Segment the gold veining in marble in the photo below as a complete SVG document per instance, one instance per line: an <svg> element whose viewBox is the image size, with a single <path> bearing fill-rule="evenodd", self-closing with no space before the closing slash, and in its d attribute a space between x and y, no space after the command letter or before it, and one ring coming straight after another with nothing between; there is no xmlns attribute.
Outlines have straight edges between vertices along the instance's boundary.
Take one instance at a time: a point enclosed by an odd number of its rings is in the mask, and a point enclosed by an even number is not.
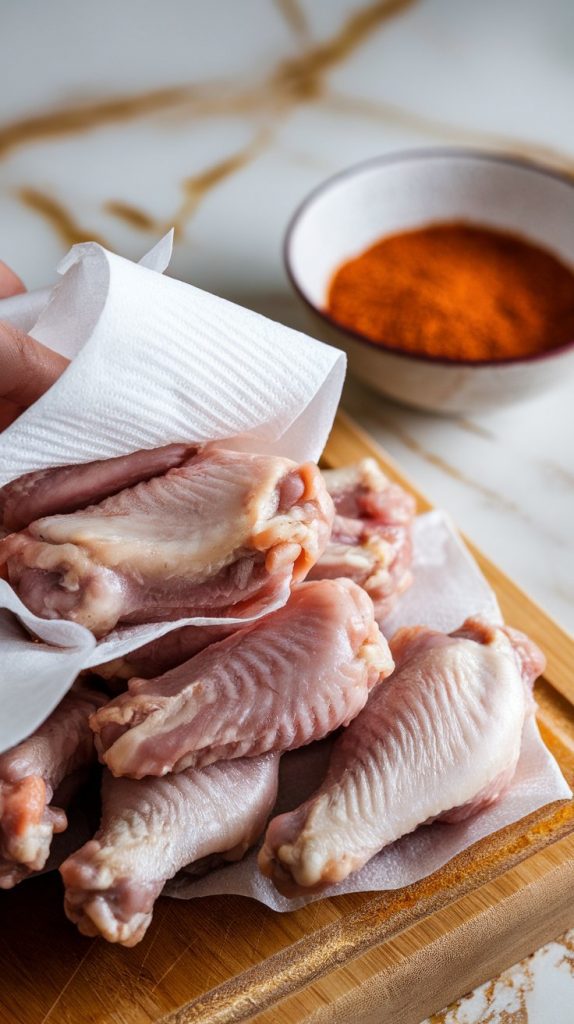
<svg viewBox="0 0 574 1024"><path fill-rule="evenodd" d="M274 147L274 152L280 156L285 157L289 162L318 171L326 175L332 174L332 165L327 156L297 148L291 144L287 145L278 137L275 142Z"/></svg>
<svg viewBox="0 0 574 1024"><path fill-rule="evenodd" d="M563 947L564 952L558 962L558 966L565 966L574 978L574 930L557 940L557 944Z"/></svg>
<svg viewBox="0 0 574 1024"><path fill-rule="evenodd" d="M329 90L323 96L322 101L325 106L337 113L357 116L387 124L395 125L418 136L422 135L429 136L444 144L466 146L505 153L523 159L541 162L568 175L574 175L574 156L557 148L537 142L477 129L469 129L422 114L379 99L374 100L363 97L354 97L338 91Z"/></svg>
<svg viewBox="0 0 574 1024"><path fill-rule="evenodd" d="M65 245L69 247L79 242L94 241L106 247L108 243L95 231L83 228L75 219L72 213L55 197L45 192L29 187L21 187L16 194L19 200L29 209L39 214L55 231Z"/></svg>
<svg viewBox="0 0 574 1024"><path fill-rule="evenodd" d="M271 138L271 133L264 129L255 135L246 146L184 180L181 185L184 194L184 198L175 212L165 220L159 220L146 211L129 203L116 200L104 203L104 210L135 229L147 232L151 231L162 233L174 228L176 241L182 237L187 223L204 197L214 188L237 171L251 162L265 149Z"/></svg>
<svg viewBox="0 0 574 1024"><path fill-rule="evenodd" d="M184 231L186 224L197 208L202 199L214 188L233 174L253 161L263 150L268 144L271 138L271 132L263 128L245 147L198 173L184 180L182 186L184 193L184 200L167 227L174 225L176 238L181 237Z"/></svg>
<svg viewBox="0 0 574 1024"><path fill-rule="evenodd" d="M333 970L336 964L343 964L395 936L403 935L413 920L421 921L442 907L448 916L449 910L440 900L440 892L449 894L448 904L453 906L465 891L475 893L471 898L482 913L490 904L481 897L479 887L492 885L496 893L495 903L516 891L514 881L507 890L508 876L491 876L495 863L504 863L505 871L521 862L529 863L528 858L542 840L545 847L544 856L557 867L563 862L555 847L546 844L570 833L574 813L573 802L568 801L544 808L488 837L446 865L435 874L401 890L382 893L363 901L363 893L351 915L344 910L345 900L351 908L359 895L338 898L341 915L340 921L323 927L315 933L311 932L297 944L297 955L293 957L294 947L282 949L266 960L249 968L242 974L210 990L165 1018L165 1024L188 1024L193 1020L209 1020L211 1024L229 1024L248 1019L254 1004L261 1011ZM522 888L526 882L519 868L518 888ZM507 1024L518 1024L519 1019L506 1018ZM470 1024L465 1021L450 1021L445 1024ZM566 829L558 831L559 820Z"/></svg>
<svg viewBox="0 0 574 1024"><path fill-rule="evenodd" d="M492 441L496 440L496 435L481 425L478 424L473 421L463 418L457 419L457 424L460 428L485 440Z"/></svg>
<svg viewBox="0 0 574 1024"><path fill-rule="evenodd" d="M498 492L487 487L454 466L438 454L428 449L410 434L389 419L381 416L381 421L385 428L396 437L404 446L453 479L477 491L490 502L504 506L506 510L518 515L524 514L522 508Z"/></svg>
<svg viewBox="0 0 574 1024"><path fill-rule="evenodd" d="M456 1017L452 1018L452 1014L457 1014L460 1009L471 997L471 995L466 995L456 1000L443 1010L432 1014L428 1019L428 1024L456 1024ZM451 1019L448 1020L449 1015L451 1015Z"/></svg>
<svg viewBox="0 0 574 1024"><path fill-rule="evenodd" d="M116 124L134 119L181 109L183 116L216 114L259 109L265 103L273 104L277 99L272 96L269 100L260 98L260 90L248 91L234 98L226 85L214 87L211 95L191 95L191 87L171 90L160 90L155 93L96 103L87 108L90 112L90 125L82 126L72 111L69 116L40 124L41 118L29 118L24 131L7 133L0 128L0 155L28 142L88 131L105 124ZM335 65L329 62L333 49L326 63L321 64L326 58L320 54L321 70L316 73L303 64L279 75L278 104L288 106L286 97L290 97L290 103L309 101L321 95L322 75ZM50 196L32 189L23 189L20 198L52 223L63 239L65 232L77 232L72 241L88 238L81 225L76 225L66 210ZM223 164L231 165L234 159L230 157L209 169L187 179L186 190L195 191L196 200L192 205L193 213L202 196L235 171L236 167L232 165L226 174ZM142 230L154 230L157 221L146 213L119 200L106 205L107 211ZM509 1024L521 1024L527 1020L527 1010L523 1007L512 1016L487 1017L484 1023L502 1020ZM433 1017L433 1024L455 1024L456 1018L450 1019L441 1014ZM444 131L453 131L455 141L462 142L463 131L447 127ZM379 9L406 5L368 5ZM459 472L452 467L448 467L455 474ZM457 1010L464 1004L463 999L458 1005ZM66 237L66 244L70 244L70 237ZM424 131L419 122L418 131ZM143 221L151 226L145 229Z"/></svg>
<svg viewBox="0 0 574 1024"><path fill-rule="evenodd" d="M321 90L323 77L331 68L344 59L383 21L413 4L417 0L379 0L352 13L337 32L325 43L309 46L298 56L281 62L265 84L259 89L226 95L220 89L218 99L215 92L210 99L205 94L206 105L202 108L196 101L194 114L253 113L267 114L284 112L293 105L316 98ZM269 125L260 131L246 148L212 165L205 170L185 180L182 184L185 195L183 202L173 216L161 223L145 211L126 203L116 201L106 203L105 210L143 230L164 230L174 225L176 230L176 239L182 236L187 222L205 195L220 183L256 157L271 140L271 130Z"/></svg>
<svg viewBox="0 0 574 1024"><path fill-rule="evenodd" d="M547 947L529 956L474 992L461 998L428 1019L428 1024L490 1024L529 1024L528 995L534 990L536 981L536 969L544 960L549 961L551 971L565 967L574 977L574 931L570 931Z"/></svg>
<svg viewBox="0 0 574 1024"><path fill-rule="evenodd" d="M556 481L568 488L574 487L574 473L570 472L567 468L563 466L551 459L536 459L537 463Z"/></svg>
<svg viewBox="0 0 574 1024"><path fill-rule="evenodd" d="M376 0L352 12L330 38L323 42L308 45L299 56L281 61L269 77L258 85L240 86L233 82L218 81L180 86L93 100L56 108L28 116L0 127L0 158L24 146L60 137L69 136L174 110L184 110L190 118L274 110L316 96L322 76L349 56L381 24L414 4L417 0Z"/></svg>
<svg viewBox="0 0 574 1024"><path fill-rule="evenodd" d="M379 417L381 425L398 439L413 454L419 456L432 466L459 483L471 488L490 504L511 513L532 527L534 521L525 507L507 497L499 491L487 486L479 480L454 466L443 457L429 449L395 422L384 416L382 410ZM536 523L536 528L541 536L559 548L563 544L562 540L550 526L539 519Z"/></svg>
<svg viewBox="0 0 574 1024"><path fill-rule="evenodd" d="M407 449L420 457L426 462L456 481L471 489L488 501L490 505L495 505L525 522L531 527L535 521L530 517L524 506L510 499L503 493L487 486L450 463L442 456L430 450L414 437L385 415L381 409L379 419L381 425L400 441ZM545 522L537 521L535 525L538 532L554 545L558 547L564 542Z"/></svg>
<svg viewBox="0 0 574 1024"><path fill-rule="evenodd" d="M84 133L105 126L127 122L152 115L190 102L190 86L148 91L141 93L91 100L85 102L51 109L41 113L28 115L16 121L0 126L0 158L4 158L15 150L31 144Z"/></svg>
<svg viewBox="0 0 574 1024"><path fill-rule="evenodd" d="M103 207L105 212L123 221L131 227L143 231L153 231L157 226L157 220L141 209L129 203L119 200L108 200Z"/></svg>
<svg viewBox="0 0 574 1024"><path fill-rule="evenodd" d="M530 461L540 468L546 475L569 489L574 487L574 474L557 462L550 458L541 458L529 453L528 457ZM494 432L470 420L464 418L456 420L457 426L465 431L493 444L500 444L502 439Z"/></svg>
<svg viewBox="0 0 574 1024"><path fill-rule="evenodd" d="M383 23L406 11L417 0L376 0L352 11L330 37L322 41L312 42L303 10L297 0L276 0L276 6L300 40L301 50L296 56L281 60L267 78L258 83L238 83L222 80L151 90L141 93L99 98L30 115L0 127L0 159L29 144L58 139L154 116L179 116L185 120L218 116L241 115L275 122L300 104L320 101L322 105L339 113L370 118L446 142L486 147L541 161L574 175L574 157L554 148L538 143L460 127L401 108L385 101L354 97L331 90L325 80L328 73L348 58ZM180 236L187 219L195 212L201 198L246 162L231 156L183 182L185 197L175 216ZM86 234L62 203L45 194L26 188L23 193L37 197L25 202L50 222L66 244L84 239ZM116 199L107 201L103 209L139 231L156 231L159 225L156 217L126 201Z"/></svg>
<svg viewBox="0 0 574 1024"><path fill-rule="evenodd" d="M428 1020L428 1024L528 1024L529 1019L527 997L533 991L535 980L532 954L515 966L505 971L497 978L489 982L474 992L467 995L451 1004L441 1012L433 1014Z"/></svg>
<svg viewBox="0 0 574 1024"><path fill-rule="evenodd" d="M348 58L383 22L402 13L412 6L418 0L378 0L378 2L368 4L351 13L338 31L329 39L311 46L296 57L282 61L270 78L269 83L272 93L276 95L280 103L306 102L317 99L322 93L324 86L323 78L328 72Z"/></svg>
<svg viewBox="0 0 574 1024"><path fill-rule="evenodd" d="M28 116L0 127L0 159L29 144L72 136L107 126L111 126L157 115L177 114L188 119L215 116L247 115L270 122L285 114L297 105L316 100L324 90L324 76L363 43L376 28L413 5L417 0L375 0L350 13L341 26L325 41L312 43L304 39L301 53L291 58L281 60L268 78L257 84L240 86L232 82L219 81L168 88L78 103ZM185 223L205 194L248 161L262 145L257 135L246 158L231 156L183 182L185 198L175 215L176 233L181 234ZM21 196L28 206L49 220L66 244L86 239L85 233L79 226L77 235L73 234L74 218L58 200L32 189L24 188ZM105 211L141 230L155 230L158 225L156 218L130 203L115 199L105 203ZM289 3L291 22L296 7Z"/></svg>
<svg viewBox="0 0 574 1024"><path fill-rule="evenodd" d="M455 1001L443 1010L432 1015L428 1020L428 1024L528 1024L527 996L534 988L534 976L531 964L532 957L528 957L515 967L511 968L479 989Z"/></svg>
<svg viewBox="0 0 574 1024"><path fill-rule="evenodd" d="M310 31L306 15L299 0L275 0L276 5L281 14L290 28L298 39L306 43L310 40Z"/></svg>

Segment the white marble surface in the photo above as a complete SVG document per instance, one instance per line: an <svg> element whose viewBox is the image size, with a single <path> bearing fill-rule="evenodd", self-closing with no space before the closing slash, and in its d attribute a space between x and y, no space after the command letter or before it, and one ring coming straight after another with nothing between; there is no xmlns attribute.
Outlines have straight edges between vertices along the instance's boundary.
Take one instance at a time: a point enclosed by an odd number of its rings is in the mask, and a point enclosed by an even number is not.
<svg viewBox="0 0 574 1024"><path fill-rule="evenodd" d="M281 262L281 241L290 213L307 192L329 174L366 157L405 147L457 143L524 153L574 173L574 50L574 6L570 0L482 0L402 0L365 4L357 0L191 0L104 0L90 6L69 0L4 3L0 36L0 195L1 253L32 287L49 282L58 259L76 238L96 236L127 256L140 255L165 226L177 220L180 229L172 273L300 327L303 313L289 289ZM574 406L571 379L558 390L526 404L462 422L443 420L392 406L350 381L344 402L436 503L448 508L466 532L566 627L574 628ZM496 984L496 1007L484 991L438 1018L446 1024L506 1020L556 1024L572 1020L574 989L570 952L548 947L523 969ZM118 203L135 208L130 215Z"/></svg>
<svg viewBox="0 0 574 1024"><path fill-rule="evenodd" d="M428 1019L422 1024L572 1024L573 1016L574 966L574 929L559 940L549 943L524 960L505 971L498 977L486 983Z"/></svg>

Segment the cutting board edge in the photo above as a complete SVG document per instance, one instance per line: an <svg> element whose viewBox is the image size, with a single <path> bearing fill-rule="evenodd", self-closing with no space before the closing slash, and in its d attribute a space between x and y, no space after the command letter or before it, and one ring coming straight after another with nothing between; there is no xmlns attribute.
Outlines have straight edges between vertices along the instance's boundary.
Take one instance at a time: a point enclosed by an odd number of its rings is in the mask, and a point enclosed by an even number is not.
<svg viewBox="0 0 574 1024"><path fill-rule="evenodd" d="M351 1021L355 1024L417 1024L487 981L574 926L574 834L535 855L504 875L362 955L255 1015L229 1018L229 1023L268 1024L329 1024ZM179 1017L176 1024L195 1024L194 1017ZM224 1019L214 1018L210 1024L224 1024ZM529 904L528 915L523 911L526 898ZM368 1007L376 1007L375 1016Z"/></svg>
<svg viewBox="0 0 574 1024"><path fill-rule="evenodd" d="M521 861L496 877L379 943L375 934L370 945L355 957L348 955L342 963L335 952L331 965L305 958L305 939L161 1018L160 1024L293 1024L330 1024L331 1018L320 1014L332 989L337 987L347 1015L332 1020L357 1024L418 1024L422 1019L497 974L574 925L574 832ZM436 973L431 970L433 958L453 963L452 945L466 968L462 990L460 976L454 977L451 985L438 989ZM359 1015L359 1008L350 1001L368 983L379 991L377 1019ZM427 983L423 1000L413 1001L413 964L419 961ZM285 971L285 959L299 946L302 962ZM496 954L483 955L496 939ZM529 900L529 910L525 916L524 899ZM292 1015L290 1007L297 1008L297 1016ZM416 992L422 988L417 979Z"/></svg>

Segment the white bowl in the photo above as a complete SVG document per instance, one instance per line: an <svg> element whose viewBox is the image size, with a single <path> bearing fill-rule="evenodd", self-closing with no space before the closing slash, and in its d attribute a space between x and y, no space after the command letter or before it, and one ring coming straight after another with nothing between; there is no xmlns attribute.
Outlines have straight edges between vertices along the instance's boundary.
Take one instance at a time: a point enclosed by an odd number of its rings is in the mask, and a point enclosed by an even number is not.
<svg viewBox="0 0 574 1024"><path fill-rule="evenodd" d="M402 353L337 325L325 312L328 287L335 269L386 235L440 221L464 221L515 232L549 249L574 269L574 182L550 170L512 157L460 149L431 149L384 156L358 165L331 178L313 192L296 211L287 232L284 253L286 269L294 287L313 316L316 334L347 352L351 372L378 391L412 406L451 415L492 408L530 396L561 382L574 368L574 341L539 355L478 364L467 361Z"/></svg>

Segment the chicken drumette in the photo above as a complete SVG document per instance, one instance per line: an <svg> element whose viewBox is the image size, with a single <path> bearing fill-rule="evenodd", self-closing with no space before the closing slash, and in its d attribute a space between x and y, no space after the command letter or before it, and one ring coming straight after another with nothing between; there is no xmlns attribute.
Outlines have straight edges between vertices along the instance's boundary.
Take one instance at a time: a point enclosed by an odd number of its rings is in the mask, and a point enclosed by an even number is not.
<svg viewBox="0 0 574 1024"><path fill-rule="evenodd" d="M325 781L301 807L271 821L260 857L260 867L287 896L339 882L358 869L383 848L430 820L462 821L496 800L512 780L519 756L524 719L533 707L530 687L544 666L544 656L529 639L515 631L470 619L458 631L448 636L423 627L401 629L390 643L396 666L394 674L374 691L366 707L336 741Z"/></svg>

